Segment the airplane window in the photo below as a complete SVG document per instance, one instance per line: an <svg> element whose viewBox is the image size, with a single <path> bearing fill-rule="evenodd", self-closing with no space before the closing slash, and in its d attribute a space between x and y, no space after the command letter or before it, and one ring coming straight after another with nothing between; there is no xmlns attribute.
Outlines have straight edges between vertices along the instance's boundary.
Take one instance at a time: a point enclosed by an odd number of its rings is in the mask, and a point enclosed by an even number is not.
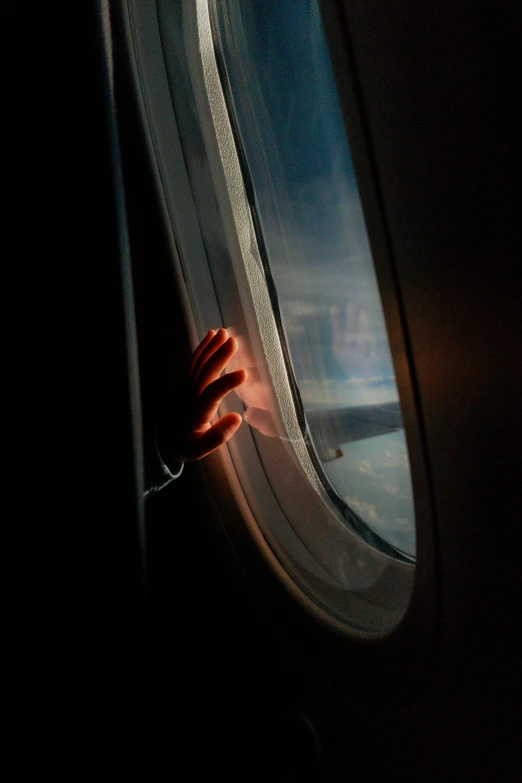
<svg viewBox="0 0 522 783"><path fill-rule="evenodd" d="M156 135L156 153L163 162L161 171L183 284L198 338L209 329L223 324L239 339L237 365L248 368L247 384L224 402L223 412L238 410L246 421L227 446L227 475L239 498L253 536L288 589L313 612L353 633L387 633L402 620L410 601L415 571L415 529L409 466L395 377L365 223L317 6L313 0L306 2L184 0L175 14L170 0L157 0L158 15L175 130L167 145ZM150 68L149 113L156 104L162 107L158 78L151 57L142 56L142 72Z"/></svg>
<svg viewBox="0 0 522 783"><path fill-rule="evenodd" d="M233 114L252 188L253 201L276 294L292 367L313 446L326 475L340 497L375 533L408 555L415 554L415 528L409 465L393 367L364 218L316 0L300 2L273 0L225 0L214 5L217 24L214 39L220 53L229 109Z"/></svg>

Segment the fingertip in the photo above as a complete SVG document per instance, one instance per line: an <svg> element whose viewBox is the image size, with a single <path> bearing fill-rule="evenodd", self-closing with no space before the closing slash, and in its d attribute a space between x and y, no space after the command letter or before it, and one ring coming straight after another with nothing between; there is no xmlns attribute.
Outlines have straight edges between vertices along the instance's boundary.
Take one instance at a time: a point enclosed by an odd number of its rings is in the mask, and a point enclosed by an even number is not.
<svg viewBox="0 0 522 783"><path fill-rule="evenodd" d="M231 426L234 426L239 427L243 421L243 417L238 413L237 412L233 412L230 416L234 418L232 419L231 417Z"/></svg>
<svg viewBox="0 0 522 783"><path fill-rule="evenodd" d="M220 421L222 429L222 433L224 438L226 443L235 433L240 426L243 420L242 416L236 412L231 412L224 417Z"/></svg>

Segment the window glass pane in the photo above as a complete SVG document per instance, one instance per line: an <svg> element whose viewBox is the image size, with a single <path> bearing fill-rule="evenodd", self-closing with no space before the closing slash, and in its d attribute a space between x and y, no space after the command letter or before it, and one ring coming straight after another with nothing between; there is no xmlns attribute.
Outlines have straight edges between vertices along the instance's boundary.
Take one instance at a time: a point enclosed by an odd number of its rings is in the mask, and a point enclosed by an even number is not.
<svg viewBox="0 0 522 783"><path fill-rule="evenodd" d="M415 554L415 530L410 471L394 373L365 222L316 0L222 0L214 5L215 38L225 91L243 155L244 172L252 188L250 195L276 292L290 359L315 454L338 497L380 538L410 556ZM256 427L256 409L246 417Z"/></svg>

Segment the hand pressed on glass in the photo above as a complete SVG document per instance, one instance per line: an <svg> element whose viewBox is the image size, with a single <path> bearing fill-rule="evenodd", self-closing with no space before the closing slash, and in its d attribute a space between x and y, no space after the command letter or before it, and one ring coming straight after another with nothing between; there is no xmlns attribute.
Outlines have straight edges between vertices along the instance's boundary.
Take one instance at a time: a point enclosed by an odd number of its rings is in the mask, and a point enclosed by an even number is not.
<svg viewBox="0 0 522 783"><path fill-rule="evenodd" d="M245 406L244 420L249 425L268 437L274 437L278 436L271 403L269 390L266 384L261 378L248 341L244 336L238 335L239 351L233 362L248 367L248 380L241 388L238 393Z"/></svg>
<svg viewBox="0 0 522 783"><path fill-rule="evenodd" d="M229 440L238 429L243 419L238 413L226 414L214 424L211 424L224 397L231 391L243 384L247 377L246 369L239 369L221 376L222 372L237 351L237 339L229 336L226 329L222 328L216 331L211 329L192 355L190 371L189 397L186 408L183 412L183 421L169 429L171 433L163 432L162 443L158 443L160 452L181 462L198 460L211 453Z"/></svg>

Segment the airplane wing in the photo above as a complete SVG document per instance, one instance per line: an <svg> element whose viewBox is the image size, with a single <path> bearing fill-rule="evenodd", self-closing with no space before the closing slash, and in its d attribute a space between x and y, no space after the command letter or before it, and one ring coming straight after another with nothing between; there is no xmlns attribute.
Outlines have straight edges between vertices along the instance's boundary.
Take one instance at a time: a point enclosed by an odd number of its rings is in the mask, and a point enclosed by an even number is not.
<svg viewBox="0 0 522 783"><path fill-rule="evenodd" d="M397 431L403 427L402 419L399 402L389 402L377 404L349 407L330 410L318 410L305 412L305 416L310 437L314 447L321 461L326 462L342 456L341 444L347 443Z"/></svg>

